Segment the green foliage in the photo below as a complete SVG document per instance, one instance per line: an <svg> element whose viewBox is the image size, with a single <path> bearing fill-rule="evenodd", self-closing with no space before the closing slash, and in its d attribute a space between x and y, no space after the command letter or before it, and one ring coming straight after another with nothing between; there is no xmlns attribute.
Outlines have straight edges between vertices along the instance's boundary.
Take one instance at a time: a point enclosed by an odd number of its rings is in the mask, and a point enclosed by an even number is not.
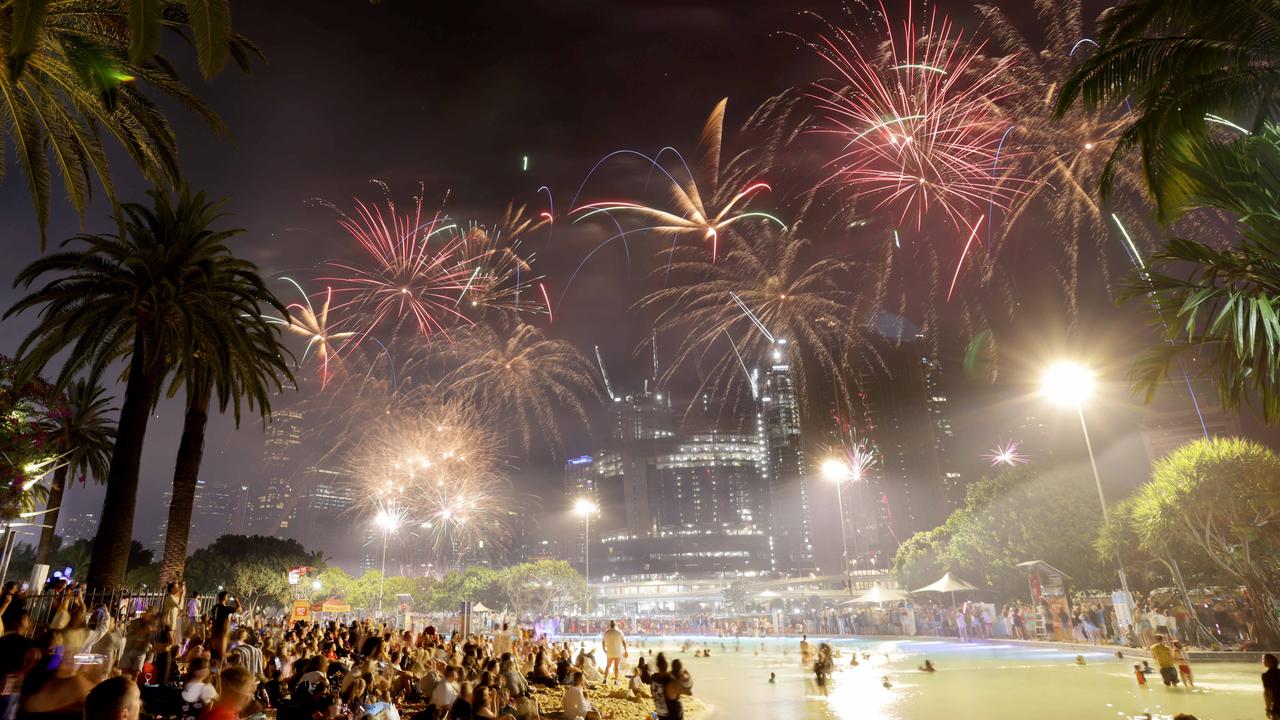
<svg viewBox="0 0 1280 720"><path fill-rule="evenodd" d="M562 560L541 560L506 568L497 575L497 585L501 590L502 604L521 617L543 615L557 599L564 599L574 603L580 602L586 597L588 586L582 575L567 562Z"/></svg>
<svg viewBox="0 0 1280 720"><path fill-rule="evenodd" d="M112 136L146 179L159 186L170 186L179 179L176 136L162 107L148 91L163 96L200 115L215 131L226 132L219 118L181 80L168 60L156 54L162 27L193 40L199 64L206 79L217 73L230 55L246 71L252 58L259 54L253 44L231 32L228 0L128 0L120 3L91 0L8 0L0 3L5 32L0 33L0 55L7 60L0 81L0 150L6 140L22 168L35 207L43 244L49 213L51 159L75 211L83 217L95 179L113 205L115 191L102 134Z"/></svg>
<svg viewBox="0 0 1280 720"><path fill-rule="evenodd" d="M1103 177L1104 193L1132 148L1139 147L1148 184L1163 220L1173 219L1178 209L1177 168L1170 163L1170 154L1181 145L1203 143L1210 135L1206 117L1216 115L1257 131L1280 105L1280 23L1280 0L1225 0L1209 3L1199 0L1123 0L1102 14L1095 37L1100 45L1062 87L1056 112L1063 115L1077 100L1090 109L1113 107L1130 98L1133 118L1116 144Z"/></svg>
<svg viewBox="0 0 1280 720"><path fill-rule="evenodd" d="M1266 648L1280 648L1280 620L1276 614L1275 588L1280 586L1280 457L1260 444L1234 438L1217 438L1188 443L1159 461L1153 469L1152 479L1134 494L1132 520L1141 548L1164 557L1188 552L1189 548L1218 567L1223 574L1248 588L1256 620L1256 633Z"/></svg>
<svg viewBox="0 0 1280 720"><path fill-rule="evenodd" d="M33 509L35 483L51 470L58 459L59 450L48 438L49 425L66 411L54 386L37 377L19 372L18 366L8 357L0 356L0 520L13 519L21 512Z"/></svg>
<svg viewBox="0 0 1280 720"><path fill-rule="evenodd" d="M204 593L215 592L218 586L230 588L236 587L238 573L250 568L259 568L265 573L286 576L289 569L300 566L316 567L323 565L323 555L308 551L295 540L260 535L248 536L227 534L220 537L207 547L198 550L189 557L186 564L186 580L189 588ZM253 574L239 579L256 581L259 577L255 569Z"/></svg>
<svg viewBox="0 0 1280 720"><path fill-rule="evenodd" d="M1178 201L1181 209L1210 208L1231 214L1240 233L1239 243L1225 249L1188 239L1172 239L1152 259L1152 267L1126 290L1127 298L1150 298L1157 312L1158 327L1167 341L1150 349L1139 359L1133 378L1150 399L1178 362L1178 370L1188 365L1213 378L1224 407L1237 408L1256 397L1267 422L1280 421L1280 126L1267 123L1260 134L1225 143L1210 142L1191 146L1173 162L1180 170Z"/></svg>
<svg viewBox="0 0 1280 720"><path fill-rule="evenodd" d="M1099 566L1092 546L1100 524L1092 478L1087 467L1041 469L1033 465L1010 469L970 485L964 505L950 515L942 526L908 539L895 556L895 572L901 584L912 589L932 581L948 570L977 584L991 588L1005 598L1026 593L1026 577L1015 565L1028 560L1042 560L1073 576L1076 588L1109 588L1114 584L1109 568Z"/></svg>
<svg viewBox="0 0 1280 720"><path fill-rule="evenodd" d="M320 588L311 587L310 599L314 602L320 602L331 597L341 599L346 599L350 597L355 578L340 568L336 567L327 567L319 571L313 579L319 583Z"/></svg>

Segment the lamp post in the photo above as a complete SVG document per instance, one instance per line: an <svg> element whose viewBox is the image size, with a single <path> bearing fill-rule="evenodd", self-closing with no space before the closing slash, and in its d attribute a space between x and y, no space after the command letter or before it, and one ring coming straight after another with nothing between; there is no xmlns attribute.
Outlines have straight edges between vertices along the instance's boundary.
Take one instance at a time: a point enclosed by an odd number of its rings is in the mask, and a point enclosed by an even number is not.
<svg viewBox="0 0 1280 720"><path fill-rule="evenodd" d="M382 542L381 567L376 615L381 616L382 611L385 582L387 548L389 535L397 529L399 522L397 515L382 509L375 518L375 524L381 528L383 533Z"/></svg>
<svg viewBox="0 0 1280 720"><path fill-rule="evenodd" d="M821 470L824 477L834 482L837 494L840 532L842 541L843 574L851 597L853 591L850 577L846 523L843 507L841 486L847 479L856 479L855 474L850 465L843 460L835 458L830 458L823 463Z"/></svg>
<svg viewBox="0 0 1280 720"><path fill-rule="evenodd" d="M589 537L590 515L598 511L598 506L588 498L580 498L575 502L574 509L575 513L582 516L584 521L584 572L588 588L586 603L586 609L588 616L591 611L590 605L591 599L589 564Z"/></svg>
<svg viewBox="0 0 1280 720"><path fill-rule="evenodd" d="M1095 384L1094 373L1089 369L1076 363L1063 361L1051 365L1044 373L1041 383L1041 395L1057 405L1075 407L1079 419L1100 503L1104 526L1107 521L1108 509L1083 410L1083 404L1093 392ZM1132 601L1123 564L1117 548L1118 573L1126 604L1132 607Z"/></svg>

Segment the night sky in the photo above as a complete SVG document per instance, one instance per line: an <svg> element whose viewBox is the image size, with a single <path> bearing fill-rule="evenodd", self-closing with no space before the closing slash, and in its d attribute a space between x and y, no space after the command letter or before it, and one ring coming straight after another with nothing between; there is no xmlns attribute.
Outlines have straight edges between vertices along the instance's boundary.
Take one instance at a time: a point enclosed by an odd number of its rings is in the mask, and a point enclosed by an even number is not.
<svg viewBox="0 0 1280 720"><path fill-rule="evenodd" d="M789 33L809 34L821 26L798 11L811 10L837 22L848 14L841 3L768 1L674 2L527 0L520 2L433 2L426 0L259 0L233 3L235 28L259 44L268 59L247 76L230 68L210 83L202 82L177 42L166 49L198 91L222 116L235 139L216 137L196 118L175 110L185 180L226 200L232 223L249 231L232 245L268 273L312 273L321 262L351 253L331 211L307 202L317 196L349 208L353 198L379 199L371 177L386 181L403 202L424 182L428 198L448 197L453 216L494 220L509 202L543 205L536 188L546 184L565 205L589 169L604 154L623 147L652 152L668 144L690 151L707 114L721 97L730 97L726 129L738 126L764 98L823 77L823 64ZM1030 376L1018 368L1083 338L1092 349L1116 354L1149 337L1136 306L1117 310L1100 286L1074 329L1058 313L1049 282L1032 283L1013 327L1010 365L998 386L972 389L956 412L965 450L975 458L995 444L1004 413L1017 413ZM616 249L598 254L576 282L552 329L587 351L599 343L615 379L640 378L649 358L633 354L649 330L629 309L644 281L645 266L630 266ZM149 430L135 535L148 540L162 514L161 494L169 481L181 418L180 404L165 400ZM14 167L0 189L0 231L6 279L38 254L39 241L26 191ZM212 419L202 477L253 477L261 454L260 427L250 420L237 434L226 417ZM1109 391L1119 412L1100 413L1104 468L1127 476L1146 463L1131 427L1137 405L1118 383ZM572 268L600 238L597 230L558 231L553 244L537 248L541 267L557 295ZM558 464L546 456L525 460L516 484L557 504ZM30 314L0 324L0 352L11 353L35 320ZM114 165L122 199L140 199L145 186L117 152ZM57 204L49 238L55 242L81 229L67 204ZM72 510L98 510L100 492L76 489L67 502ZM108 232L107 210L100 201L89 212L83 229ZM961 25L973 23L969 2L942 4ZM570 433L566 454L590 450L582 433ZM0 305L7 307L17 297L7 282L0 284ZM1043 241L1041 229L1028 222L1026 242ZM1119 357L1110 369L1118 381L1127 367ZM1023 9L1030 2L1013 0L995 4Z"/></svg>

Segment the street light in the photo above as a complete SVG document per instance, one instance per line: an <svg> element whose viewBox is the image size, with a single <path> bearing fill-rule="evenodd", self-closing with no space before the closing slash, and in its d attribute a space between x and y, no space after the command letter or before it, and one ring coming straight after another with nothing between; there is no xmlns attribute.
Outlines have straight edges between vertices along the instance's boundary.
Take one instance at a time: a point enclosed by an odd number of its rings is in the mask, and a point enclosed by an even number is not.
<svg viewBox="0 0 1280 720"><path fill-rule="evenodd" d="M841 485L848 479L857 479L854 471L848 463L841 459L831 458L822 463L821 472L823 477L834 482L837 494L839 521L842 542L843 558L843 572L850 595L852 595L852 586L849 571L849 562L846 525L842 499Z"/></svg>
<svg viewBox="0 0 1280 720"><path fill-rule="evenodd" d="M586 602L586 609L588 616L590 613L590 603L591 599L589 565L589 536L590 516L598 511L598 506L588 498L579 498L574 504L574 512L584 518L584 573L588 587Z"/></svg>
<svg viewBox="0 0 1280 720"><path fill-rule="evenodd" d="M389 535L397 530L399 523L399 518L395 514L384 509L379 512L373 521L383 532L382 545L381 568L377 608L377 615L381 617L385 584L387 548Z"/></svg>
<svg viewBox="0 0 1280 720"><path fill-rule="evenodd" d="M1083 412L1083 405L1093 393L1095 386L1095 376L1092 370L1082 365L1067 361L1060 361L1047 368L1041 380L1041 394L1052 403L1063 406L1074 407L1077 411L1091 466L1100 503L1104 526L1107 521L1107 504ZM1132 599L1127 582L1127 577L1117 550L1118 573L1126 604L1132 609Z"/></svg>

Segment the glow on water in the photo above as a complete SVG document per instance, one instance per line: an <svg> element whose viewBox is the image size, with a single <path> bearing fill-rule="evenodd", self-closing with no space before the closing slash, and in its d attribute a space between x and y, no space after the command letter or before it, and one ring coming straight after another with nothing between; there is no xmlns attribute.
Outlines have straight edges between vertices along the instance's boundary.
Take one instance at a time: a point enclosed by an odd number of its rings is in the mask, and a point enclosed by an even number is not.
<svg viewBox="0 0 1280 720"><path fill-rule="evenodd" d="M969 643L932 639L901 641L840 639L831 643L841 652L825 693L814 684L811 668L801 666L797 639L687 638L695 644L686 652L680 652L684 637L646 639L630 637L645 643L643 649L633 646L629 662L634 662L639 652L680 657L694 677L694 696L714 706L713 719L766 718L773 720L1069 720L1113 718L1167 720L1177 713L1189 713L1201 720L1243 720L1261 717L1260 663L1198 663L1193 666L1197 690L1163 687L1157 674L1149 675L1147 687L1139 687L1133 674L1133 657L1116 658L1112 649L1085 653L1085 666L1076 665L1076 653L1054 648L995 643ZM916 670L927 656L939 670L930 675ZM711 650L710 658L693 657L694 650L705 646ZM850 653L856 651L860 665L850 667ZM824 638L810 637L814 651ZM776 673L777 682L769 684L769 673Z"/></svg>

